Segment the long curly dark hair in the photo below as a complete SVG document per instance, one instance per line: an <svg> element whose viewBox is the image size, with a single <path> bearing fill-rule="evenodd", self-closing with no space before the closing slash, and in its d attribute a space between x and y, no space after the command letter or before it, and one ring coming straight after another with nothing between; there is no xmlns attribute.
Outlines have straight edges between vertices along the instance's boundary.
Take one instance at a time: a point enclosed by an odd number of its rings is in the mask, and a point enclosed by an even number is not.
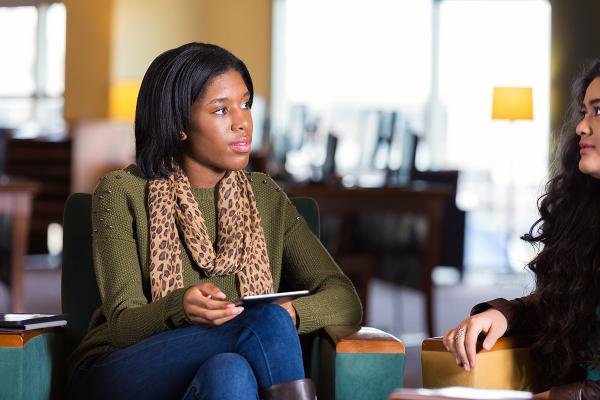
<svg viewBox="0 0 600 400"><path fill-rule="evenodd" d="M596 309L600 304L600 181L579 171L578 164L580 159L579 148L579 138L574 131L581 117L581 110L586 90L592 81L600 76L600 59L588 65L573 85L572 100L567 117L557 137L556 154L551 167L551 178L546 186L546 191L538 201L540 217L522 239L543 248L527 266L535 274L536 288L531 297L537 333L533 351L534 357L540 360L549 384L563 383L583 373L587 367L600 365L600 324L596 315Z"/></svg>

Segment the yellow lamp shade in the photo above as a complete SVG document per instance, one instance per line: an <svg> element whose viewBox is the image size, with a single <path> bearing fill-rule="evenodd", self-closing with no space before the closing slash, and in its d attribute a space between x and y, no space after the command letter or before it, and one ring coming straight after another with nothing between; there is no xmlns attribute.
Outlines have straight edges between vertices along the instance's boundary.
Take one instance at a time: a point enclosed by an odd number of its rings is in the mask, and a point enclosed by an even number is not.
<svg viewBox="0 0 600 400"><path fill-rule="evenodd" d="M492 119L521 120L533 120L532 88L524 87L493 87Z"/></svg>
<svg viewBox="0 0 600 400"><path fill-rule="evenodd" d="M130 81L119 81L112 84L110 90L110 100L109 115L111 119L134 121L135 115L137 97L140 89L141 81L137 80L132 80Z"/></svg>

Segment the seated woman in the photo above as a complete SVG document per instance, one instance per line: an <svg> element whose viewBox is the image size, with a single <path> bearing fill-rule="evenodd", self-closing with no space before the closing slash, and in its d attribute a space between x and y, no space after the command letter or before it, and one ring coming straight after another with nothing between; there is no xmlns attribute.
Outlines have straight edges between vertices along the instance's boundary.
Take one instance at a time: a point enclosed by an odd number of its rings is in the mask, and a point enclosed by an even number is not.
<svg viewBox="0 0 600 400"><path fill-rule="evenodd" d="M254 91L249 73L243 62L226 50L210 44L192 43L164 52L153 61L143 79L137 103L135 126L137 165L110 173L101 179L93 195L92 217L94 267L103 304L93 316L88 333L70 360L70 396L74 398L213 399L314 399L312 383L305 377L298 334L309 333L328 325L353 325L361 322L361 307L356 292L286 196L272 180L264 174L242 172L248 163L253 131L251 112ZM283 287L287 290L309 289L312 295L291 301L243 307L232 301L241 296L276 292Z"/></svg>
<svg viewBox="0 0 600 400"><path fill-rule="evenodd" d="M539 203L540 218L522 239L541 247L541 251L528 265L536 278L536 288L529 296L513 300L497 299L474 307L471 316L445 333L443 340L445 347L455 355L457 364L461 365L468 371L475 367L475 345L480 332L486 336L482 346L487 350L493 347L498 338L506 334L526 334L534 337L532 351L543 371L550 390L536 395L534 399L600 399L600 375L596 369L600 364L600 237L598 231L600 224L600 101L600 59L585 70L575 84L569 120L564 125L557 144L557 153L546 190Z"/></svg>

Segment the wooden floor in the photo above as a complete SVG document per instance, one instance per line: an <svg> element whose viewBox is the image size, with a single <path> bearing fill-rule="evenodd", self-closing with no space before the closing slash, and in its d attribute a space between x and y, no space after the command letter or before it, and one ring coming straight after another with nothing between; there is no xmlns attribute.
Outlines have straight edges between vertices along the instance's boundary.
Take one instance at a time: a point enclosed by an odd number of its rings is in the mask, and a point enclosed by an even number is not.
<svg viewBox="0 0 600 400"><path fill-rule="evenodd" d="M369 302L368 319L365 324L385 330L403 339L407 348L407 361L405 375L405 386L415 388L421 386L420 354L420 343L425 337L424 300L420 293L414 290L397 286L378 280L373 280L369 288ZM436 308L436 325L439 330L438 335L465 317L473 305L484 300L499 297L515 298L526 293L531 284L529 276L517 275L472 274L467 276L461 284L435 287L434 293ZM31 269L26 272L25 283L26 311L40 313L59 313L61 309L60 300L60 268L54 269ZM8 290L0 284L0 313L9 311Z"/></svg>

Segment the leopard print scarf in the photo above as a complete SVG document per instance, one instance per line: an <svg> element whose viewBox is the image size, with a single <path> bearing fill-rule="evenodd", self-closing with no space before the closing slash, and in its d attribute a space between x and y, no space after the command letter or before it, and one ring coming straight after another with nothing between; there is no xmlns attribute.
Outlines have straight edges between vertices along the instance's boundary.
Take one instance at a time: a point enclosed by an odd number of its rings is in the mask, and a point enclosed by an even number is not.
<svg viewBox="0 0 600 400"><path fill-rule="evenodd" d="M242 171L230 171L218 184L217 205L217 234L216 253L210 240L206 226L198 205L193 196L188 178L179 166L175 166L175 172L166 179L151 180L148 189L148 201L150 220L150 274L152 301L159 299L175 289L184 287L180 243L180 234L196 265L203 269L207 276L223 276L235 273L239 281L241 295L273 293L273 282L270 269L264 234L254 195L247 177Z"/></svg>

